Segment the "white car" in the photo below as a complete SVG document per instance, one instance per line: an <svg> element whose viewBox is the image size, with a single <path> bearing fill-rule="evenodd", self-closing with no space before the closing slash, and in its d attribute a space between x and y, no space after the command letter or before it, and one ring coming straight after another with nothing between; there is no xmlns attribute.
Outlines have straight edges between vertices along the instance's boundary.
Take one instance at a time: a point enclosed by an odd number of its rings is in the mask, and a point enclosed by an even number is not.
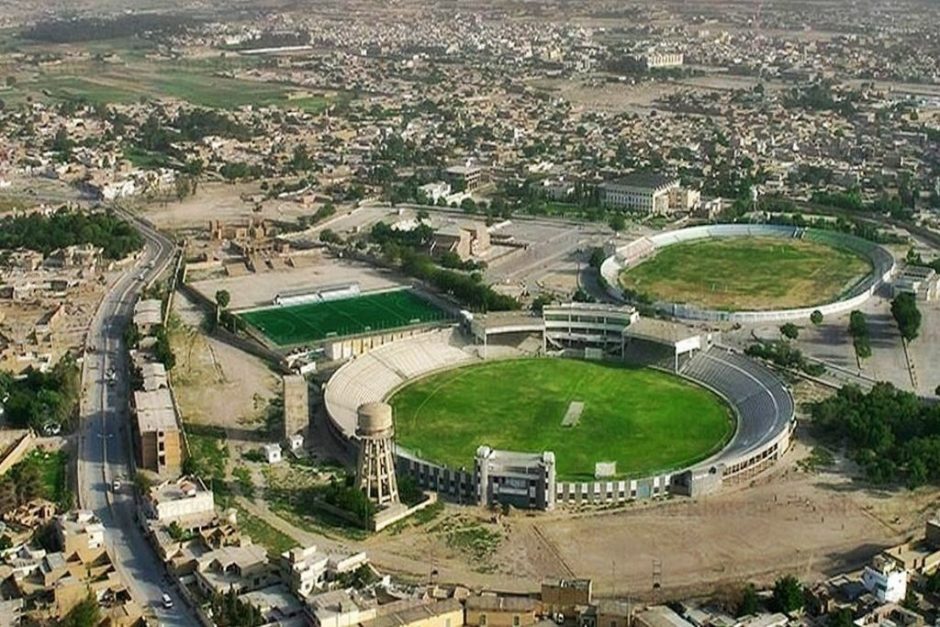
<svg viewBox="0 0 940 627"><path fill-rule="evenodd" d="M162 604L165 609L171 609L173 606L173 601L171 597L166 593L162 593Z"/></svg>

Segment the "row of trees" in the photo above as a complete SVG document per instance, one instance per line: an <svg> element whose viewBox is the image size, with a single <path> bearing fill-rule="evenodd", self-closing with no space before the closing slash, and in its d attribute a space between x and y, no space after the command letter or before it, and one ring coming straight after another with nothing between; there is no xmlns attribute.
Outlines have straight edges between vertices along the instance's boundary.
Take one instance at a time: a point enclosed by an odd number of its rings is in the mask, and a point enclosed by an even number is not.
<svg viewBox="0 0 940 627"><path fill-rule="evenodd" d="M861 465L869 479L877 483L905 482L910 488L940 480L940 405L928 405L912 393L899 390L888 383L877 383L869 394L854 386L844 386L835 396L814 404L811 411L814 422L821 436L836 445L844 444L852 457Z"/></svg>
<svg viewBox="0 0 940 627"><path fill-rule="evenodd" d="M104 256L109 259L120 259L143 248L143 240L133 226L110 211L89 213L63 208L48 216L37 212L24 215L7 216L0 220L0 248L5 249L27 248L47 254L57 249L79 244L91 244L102 248Z"/></svg>
<svg viewBox="0 0 940 627"><path fill-rule="evenodd" d="M819 376L825 372L825 367L821 364L807 360L800 350L793 347L787 340L761 341L747 347L744 352L750 356L768 360L780 367L800 370L812 376ZM785 333L786 324L781 329L781 333Z"/></svg>
<svg viewBox="0 0 940 627"><path fill-rule="evenodd" d="M891 312L897 323L900 332L903 338L908 342L912 341L918 337L922 318L921 313L918 308L916 302L916 298L913 293L902 292L891 302Z"/></svg>
<svg viewBox="0 0 940 627"><path fill-rule="evenodd" d="M863 359L870 357L872 353L870 342L870 336L865 315L861 311L855 310L851 312L848 331L849 335L853 338L853 344L858 358Z"/></svg>
<svg viewBox="0 0 940 627"><path fill-rule="evenodd" d="M478 272L466 272L440 267L430 256L422 251L429 249L435 231L429 226L423 223L411 230L396 230L381 222L375 225L370 234L371 241L380 247L385 258L394 263L399 263L403 271L411 276L429 283L442 292L450 295L468 308L479 311L496 311L518 309L520 304L513 297L497 293L483 282L482 275ZM444 260L447 265L456 266L461 269L472 268L458 259L450 258Z"/></svg>

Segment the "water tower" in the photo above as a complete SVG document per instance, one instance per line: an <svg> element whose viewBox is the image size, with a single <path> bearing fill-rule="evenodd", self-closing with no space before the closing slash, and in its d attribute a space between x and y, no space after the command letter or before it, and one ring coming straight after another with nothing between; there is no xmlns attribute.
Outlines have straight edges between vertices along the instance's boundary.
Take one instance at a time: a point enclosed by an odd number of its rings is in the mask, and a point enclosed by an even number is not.
<svg viewBox="0 0 940 627"><path fill-rule="evenodd" d="M399 497L393 457L393 442L394 430L391 405L380 402L370 402L359 406L356 435L360 438L360 445L357 469L357 484L370 500L380 506L399 502Z"/></svg>

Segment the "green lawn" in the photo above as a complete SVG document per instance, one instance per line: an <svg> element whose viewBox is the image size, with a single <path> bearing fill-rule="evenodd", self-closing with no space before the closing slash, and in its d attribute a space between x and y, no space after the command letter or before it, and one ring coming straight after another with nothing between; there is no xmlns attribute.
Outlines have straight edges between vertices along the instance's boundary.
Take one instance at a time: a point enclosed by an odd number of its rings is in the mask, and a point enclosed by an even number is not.
<svg viewBox="0 0 940 627"><path fill-rule="evenodd" d="M730 410L717 396L679 378L655 370L576 360L547 358L491 362L448 371L416 381L396 393L390 401L395 411L397 442L423 457L453 467L472 467L476 447L484 444L497 449L529 452L554 451L559 479L584 480L592 478L596 461L616 461L618 476L640 476L690 465L716 452L734 433ZM571 402L585 403L578 425L564 428L561 423Z"/></svg>
<svg viewBox="0 0 940 627"><path fill-rule="evenodd" d="M68 499L68 478L67 474L69 462L69 454L65 451L47 452L41 449L33 449L13 468L34 467L41 482L41 488L39 496L56 503L60 503Z"/></svg>
<svg viewBox="0 0 940 627"><path fill-rule="evenodd" d="M332 301L261 309L239 314L246 322L260 331L276 345L285 346L320 340L332 336L339 337L374 331L404 327L413 324L448 319L448 314L407 289Z"/></svg>
<svg viewBox="0 0 940 627"><path fill-rule="evenodd" d="M709 239L673 245L662 249L651 259L621 274L621 285L657 300L685 303L701 307L728 311L741 310L762 310L806 307L834 301L873 270L870 261L853 252L810 241L769 237L742 237L722 239Z"/></svg>
<svg viewBox="0 0 940 627"><path fill-rule="evenodd" d="M298 546L298 542L264 520L250 513L241 506L237 506L237 517L239 530L250 537L253 542L264 547L272 557L279 556L284 552Z"/></svg>

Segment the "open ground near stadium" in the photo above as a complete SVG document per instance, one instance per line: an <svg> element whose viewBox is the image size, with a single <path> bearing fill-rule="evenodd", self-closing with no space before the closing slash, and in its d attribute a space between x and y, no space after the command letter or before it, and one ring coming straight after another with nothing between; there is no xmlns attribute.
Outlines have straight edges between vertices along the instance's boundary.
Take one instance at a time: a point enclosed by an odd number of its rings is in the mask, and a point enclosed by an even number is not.
<svg viewBox="0 0 940 627"><path fill-rule="evenodd" d="M393 395L390 402L395 410L397 441L420 457L455 468L471 466L477 446L484 445L499 449L526 452L554 451L559 480L593 480L596 462L616 461L618 476L643 476L655 472L687 467L719 451L735 431L730 409L718 396L683 379L655 370L568 359L522 359L484 363L438 373L408 384Z"/></svg>
<svg viewBox="0 0 940 627"><path fill-rule="evenodd" d="M339 337L406 327L412 325L449 319L448 314L410 290L405 289L363 295L358 297L329 301L305 303L291 306L278 306L239 312L239 316L247 323L258 330L276 346L282 347L317 341L332 337Z"/></svg>
<svg viewBox="0 0 940 627"><path fill-rule="evenodd" d="M857 253L813 241L772 237L738 237L722 239L706 239L680 243L660 249L652 258L624 271L620 277L621 286L645 295L654 300L681 303L722 311L788 309L818 305L838 300L843 294L872 272L872 263Z"/></svg>

